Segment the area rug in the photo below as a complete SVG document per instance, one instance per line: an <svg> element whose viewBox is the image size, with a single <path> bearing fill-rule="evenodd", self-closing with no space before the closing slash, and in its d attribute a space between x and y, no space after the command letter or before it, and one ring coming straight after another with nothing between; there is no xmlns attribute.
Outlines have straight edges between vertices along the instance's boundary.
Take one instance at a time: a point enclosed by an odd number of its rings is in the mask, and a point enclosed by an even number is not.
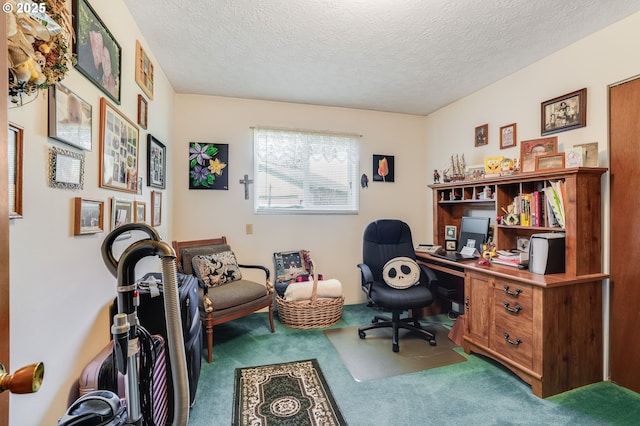
<svg viewBox="0 0 640 426"><path fill-rule="evenodd" d="M293 425L297 426L316 425L347 425L332 395L316 359L244 368L235 369L235 384L233 418L232 425L272 426L277 425Z"/></svg>
<svg viewBox="0 0 640 426"><path fill-rule="evenodd" d="M360 382L409 373L465 362L466 358L453 349L458 346L448 338L449 330L439 324L426 326L430 331L435 332L437 345L432 347L427 341L404 329L400 329L399 340L400 351L395 354L392 350L392 328L382 328L367 331L365 339L360 339L358 335L358 327L349 327L323 330L326 336L333 345L350 373L356 381Z"/></svg>

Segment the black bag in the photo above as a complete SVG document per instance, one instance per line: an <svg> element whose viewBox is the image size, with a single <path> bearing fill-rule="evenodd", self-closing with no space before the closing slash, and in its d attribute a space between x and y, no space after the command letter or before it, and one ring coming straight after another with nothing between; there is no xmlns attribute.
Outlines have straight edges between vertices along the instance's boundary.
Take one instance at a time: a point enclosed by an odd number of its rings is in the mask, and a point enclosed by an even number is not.
<svg viewBox="0 0 640 426"><path fill-rule="evenodd" d="M190 405L194 404L201 369L202 349L202 329L198 305L199 300L198 287L198 281L195 276L178 273L178 293L183 331L187 369L187 373L189 381ZM148 273L142 278L139 288L140 304L137 310L140 324L152 334L161 334L167 341L167 332L163 297L156 296L155 291L148 286L149 279L153 276L159 284L163 282L161 273ZM167 349L167 375L171 409L173 406L173 384L171 377L169 354ZM162 296L162 289L160 285L159 290Z"/></svg>

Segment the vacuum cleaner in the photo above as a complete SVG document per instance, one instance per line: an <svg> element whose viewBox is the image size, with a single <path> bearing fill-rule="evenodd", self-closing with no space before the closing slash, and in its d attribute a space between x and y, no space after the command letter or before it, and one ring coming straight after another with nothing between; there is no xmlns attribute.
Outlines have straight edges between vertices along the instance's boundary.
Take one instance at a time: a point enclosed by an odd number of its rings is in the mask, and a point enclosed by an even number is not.
<svg viewBox="0 0 640 426"><path fill-rule="evenodd" d="M139 363L140 352L145 350L142 337L147 332L139 324L136 308L138 300L134 266L142 259L149 256L157 256L161 258L162 270L164 281L164 304L166 315L167 336L174 395L173 418L170 424L177 426L184 426L188 424L189 404L188 379L180 312L175 252L171 246L162 240L155 229L145 224L133 223L120 226L107 235L102 245L102 256L107 268L117 279L117 312L114 316L111 330L114 343L114 357L116 368L125 377L125 399L123 403L114 392L102 390L91 392L76 400L59 420L58 426L131 425L155 425L151 411L144 409L145 401L151 400L152 388L141 391L139 383L149 381L139 375ZM113 253L113 245L119 236L132 231L141 231L147 234L149 238L136 241L126 248L117 260Z"/></svg>

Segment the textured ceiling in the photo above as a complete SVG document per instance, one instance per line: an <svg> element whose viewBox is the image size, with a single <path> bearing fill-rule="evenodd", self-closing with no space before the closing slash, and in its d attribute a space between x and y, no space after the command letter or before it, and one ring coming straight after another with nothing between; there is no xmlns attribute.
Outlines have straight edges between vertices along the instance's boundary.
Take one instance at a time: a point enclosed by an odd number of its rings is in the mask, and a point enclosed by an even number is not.
<svg viewBox="0 0 640 426"><path fill-rule="evenodd" d="M425 115L476 91L584 37L640 10L639 0L327 0L124 0L140 29L150 49L176 92L313 104Z"/></svg>

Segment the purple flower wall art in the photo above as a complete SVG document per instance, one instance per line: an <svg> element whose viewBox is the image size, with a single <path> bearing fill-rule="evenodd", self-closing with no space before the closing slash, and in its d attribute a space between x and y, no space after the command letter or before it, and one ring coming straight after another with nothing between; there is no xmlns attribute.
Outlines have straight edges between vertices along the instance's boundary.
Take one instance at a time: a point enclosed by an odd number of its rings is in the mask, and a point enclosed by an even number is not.
<svg viewBox="0 0 640 426"><path fill-rule="evenodd" d="M189 147L189 189L207 189L228 190L228 144L220 144L196 142L190 142Z"/></svg>

